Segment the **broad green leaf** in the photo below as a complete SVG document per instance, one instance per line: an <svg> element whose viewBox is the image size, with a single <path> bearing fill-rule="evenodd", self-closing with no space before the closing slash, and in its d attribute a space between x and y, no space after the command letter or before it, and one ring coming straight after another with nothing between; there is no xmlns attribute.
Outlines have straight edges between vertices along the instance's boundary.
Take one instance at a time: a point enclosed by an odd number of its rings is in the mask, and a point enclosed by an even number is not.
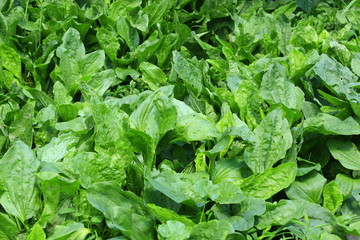
<svg viewBox="0 0 360 240"><path fill-rule="evenodd" d="M36 183L35 173L38 171L39 163L30 147L21 141L17 141L11 146L3 157L0 162L0 181L4 187L5 191L1 197L0 201L6 212L16 217L23 223L27 220L35 216L41 204L39 193Z"/></svg>
<svg viewBox="0 0 360 240"><path fill-rule="evenodd" d="M208 117L202 114L196 113L185 115L179 118L176 124L175 129L175 134L177 135L177 139L185 141L200 141L219 137L221 135L218 131L214 122Z"/></svg>
<svg viewBox="0 0 360 240"><path fill-rule="evenodd" d="M105 62L105 52L102 50L98 50L91 53L85 55L80 59L79 60L79 68L81 69L81 73L84 80L86 81L96 73L102 68Z"/></svg>
<svg viewBox="0 0 360 240"><path fill-rule="evenodd" d="M149 19L148 15L146 14L141 10L139 10L137 14L134 17L134 14L130 20L130 25L135 28L145 33L147 33L148 29Z"/></svg>
<svg viewBox="0 0 360 240"><path fill-rule="evenodd" d="M166 75L165 74L160 68L155 65L148 62L142 62L139 67L143 75L143 79L149 86L152 90L156 90L161 86L166 83L167 79Z"/></svg>
<svg viewBox="0 0 360 240"><path fill-rule="evenodd" d="M55 124L55 129L60 131L63 132L72 132L80 134L86 133L88 131L85 120L87 119L81 118L80 117L66 122L60 122Z"/></svg>
<svg viewBox="0 0 360 240"><path fill-rule="evenodd" d="M149 16L149 28L156 23L158 23L164 16L176 3L176 1L174 0L155 0L148 3L151 3L144 8L143 7L143 12Z"/></svg>
<svg viewBox="0 0 360 240"><path fill-rule="evenodd" d="M60 174L53 172L44 171L36 174L39 181L40 188L43 196L43 201L44 207L38 222L40 226L44 226L47 224L51 224L56 222L58 218L58 214L62 206L59 204L65 199L74 197L78 192L80 185L78 180L69 179L60 175Z"/></svg>
<svg viewBox="0 0 360 240"><path fill-rule="evenodd" d="M254 174L251 176L243 180L240 186L242 190L245 195L262 199L266 200L274 195L280 191L286 188L295 180L297 169L296 163L291 162L287 163L284 163L274 168L267 169L262 173L258 174Z"/></svg>
<svg viewBox="0 0 360 240"><path fill-rule="evenodd" d="M315 8L320 1L321 0L296 0L297 3L300 8L309 13L310 12Z"/></svg>
<svg viewBox="0 0 360 240"><path fill-rule="evenodd" d="M358 66L360 65L360 53L354 53L354 56L351 62L351 67L354 73L359 77L360 77L360 70Z"/></svg>
<svg viewBox="0 0 360 240"><path fill-rule="evenodd" d="M287 108L292 109L300 110L304 99L304 94L301 89L295 86L287 77L286 73L286 69L279 63L275 62L264 75L261 84L261 89L260 89L262 96L270 105L274 104L278 104L280 103L284 104Z"/></svg>
<svg viewBox="0 0 360 240"><path fill-rule="evenodd" d="M267 227L274 226L284 225L291 221L292 219L296 219L300 218L304 215L307 203L303 201L297 200L287 200L283 199L276 203L266 203L266 211L264 214L257 218L256 222L257 222L256 226L260 229L263 229Z"/></svg>
<svg viewBox="0 0 360 240"><path fill-rule="evenodd" d="M112 181L116 182L121 185L125 180L126 176L125 169L130 163L133 158L134 157L125 151L120 152L119 148L116 153L112 155L103 154L88 152L83 152L68 160L74 171L80 175L79 178L81 184L84 188L88 188L92 183L99 182Z"/></svg>
<svg viewBox="0 0 360 240"><path fill-rule="evenodd" d="M360 152L357 147L353 142L346 140L339 139L333 138L335 139L330 139L327 143L327 145L333 157L337 160L346 168L352 170L360 170Z"/></svg>
<svg viewBox="0 0 360 240"><path fill-rule="evenodd" d="M120 37L124 40L132 52L139 44L139 35L136 29L131 26L128 22L126 18L122 16L120 16L118 17L117 26L117 32Z"/></svg>
<svg viewBox="0 0 360 240"><path fill-rule="evenodd" d="M87 82L85 87L82 85L80 85L80 89L84 97L85 98L89 99L92 97L102 97L107 90L117 81L116 76L114 71L110 69L109 69L94 74Z"/></svg>
<svg viewBox="0 0 360 240"><path fill-rule="evenodd" d="M55 162L60 161L71 148L75 146L78 142L79 138L71 133L67 133L69 134L64 134L56 138L53 138L50 142L50 143L41 148L37 150L37 155L40 161L49 162Z"/></svg>
<svg viewBox="0 0 360 240"><path fill-rule="evenodd" d="M29 235L26 239L27 240L46 240L46 235L44 231L41 226L37 223L32 227L32 229Z"/></svg>
<svg viewBox="0 0 360 240"><path fill-rule="evenodd" d="M148 208L149 206L149 210L161 223L165 223L168 221L175 221L180 222L189 227L193 227L195 224L192 220L184 216L179 215L175 212L169 209L157 206L153 204L147 204Z"/></svg>
<svg viewBox="0 0 360 240"><path fill-rule="evenodd" d="M102 102L98 99L92 99L91 101L93 116L95 124L95 147L103 147L107 148L116 146L117 142L121 142L125 141L124 138L126 132L129 128L129 118L127 114L118 108L114 108L107 102ZM107 116L113 116L110 118Z"/></svg>
<svg viewBox="0 0 360 240"><path fill-rule="evenodd" d="M237 204L231 205L224 205L216 204L212 209L216 217L220 220L225 220L231 223L235 230L240 231L246 231L253 227L255 222L255 216L260 216L265 212L266 208L265 201L257 198L248 197L242 201Z"/></svg>
<svg viewBox="0 0 360 240"><path fill-rule="evenodd" d="M174 220L170 220L158 226L158 229L159 239L174 240L185 240L189 238L192 229L181 222Z"/></svg>
<svg viewBox="0 0 360 240"><path fill-rule="evenodd" d="M290 41L290 43L291 43L296 46L300 46L308 48L316 48L318 40L318 36L316 31L312 26L308 25L307 26L299 25L301 26L297 28L295 33Z"/></svg>
<svg viewBox="0 0 360 240"><path fill-rule="evenodd" d="M0 44L5 42L8 36L8 27L7 22L3 14L0 11L0 30L1 28L0 33Z"/></svg>
<svg viewBox="0 0 360 240"><path fill-rule="evenodd" d="M54 234L46 239L49 240L65 240L69 239L74 240L85 240L87 235L90 234L91 230L83 227L85 226L81 223L76 222L72 222L71 224L65 226L63 225L57 225L55 228Z"/></svg>
<svg viewBox="0 0 360 240"><path fill-rule="evenodd" d="M338 96L342 97L346 97L353 90L349 88L349 84L357 81L357 77L346 67L345 67L340 63L333 60L327 55L323 54L320 58L318 62L314 67L314 71L317 76L323 81L326 86L330 91Z"/></svg>
<svg viewBox="0 0 360 240"><path fill-rule="evenodd" d="M117 57L117 51L119 50L120 46L120 44L117 37L115 32L113 31L111 31L104 27L100 27L102 28L97 29L96 37L101 47L105 52L108 57L113 61L115 61Z"/></svg>
<svg viewBox="0 0 360 240"><path fill-rule="evenodd" d="M177 112L175 107L172 102L172 98L173 86L167 86L159 89L144 100L132 114L131 113L130 119L137 129L146 133L152 137L156 143L165 135L165 133L175 128L177 117Z"/></svg>
<svg viewBox="0 0 360 240"><path fill-rule="evenodd" d="M198 172L190 174L172 172L171 170L167 170L162 172L155 170L146 177L147 181L157 190L161 192L170 198L174 201L178 203L183 203L187 205L195 207L199 207L203 206L206 202L207 198L217 199L219 193L219 189L215 186L208 180L209 176L203 172Z"/></svg>
<svg viewBox="0 0 360 240"><path fill-rule="evenodd" d="M234 124L235 125L231 127L229 135L237 136L242 138L244 140L249 142L250 143L255 144L257 141L258 140L254 133L249 129L248 125L237 117L237 115L233 114Z"/></svg>
<svg viewBox="0 0 360 240"><path fill-rule="evenodd" d="M57 76L64 85L71 96L72 96L76 93L78 89L79 81L80 80L82 75L81 74L83 69L80 68L78 61L80 59L76 59L73 57L65 55L60 59L59 68L54 68L56 69L52 72L57 75Z"/></svg>
<svg viewBox="0 0 360 240"><path fill-rule="evenodd" d="M99 0L91 0L87 2L85 10L85 17L92 20L96 20L97 19L103 15L107 9L107 5L106 5L105 1Z"/></svg>
<svg viewBox="0 0 360 240"><path fill-rule="evenodd" d="M0 213L0 235L1 239L7 240L11 240L15 238L16 235L20 232L17 226L15 221L14 221L7 215L3 213Z"/></svg>
<svg viewBox="0 0 360 240"><path fill-rule="evenodd" d="M131 239L142 240L153 239L153 220L148 217L149 213L147 208L141 199L133 193L121 190L120 186L115 183L105 182L100 183L96 183L90 186L87 191L88 200L95 208L102 212L108 221L106 222L110 228L115 228L121 231L123 234Z"/></svg>
<svg viewBox="0 0 360 240"><path fill-rule="evenodd" d="M244 80L239 83L237 90L236 89L234 94L235 96L235 101L237 102L240 109L240 117L242 121L246 122L250 129L256 128L263 118L263 113L261 108L261 104L263 100L260 95L258 88L254 82L248 80Z"/></svg>
<svg viewBox="0 0 360 240"><path fill-rule="evenodd" d="M335 181L344 196L344 199L346 199L350 196L351 196L354 190L360 188L360 179L355 179L342 173L340 173L336 175Z"/></svg>
<svg viewBox="0 0 360 240"><path fill-rule="evenodd" d="M72 102L72 98L69 94L67 90L61 82L58 81L54 83L53 88L54 100L56 104L71 104Z"/></svg>
<svg viewBox="0 0 360 240"><path fill-rule="evenodd" d="M245 197L241 190L239 186L231 182L222 182L215 185L216 186L218 187L219 195L216 199L216 203L217 202L221 204L233 204L240 203Z"/></svg>
<svg viewBox="0 0 360 240"><path fill-rule="evenodd" d="M45 92L37 90L38 89L30 88L26 88L26 91L24 88L24 92L28 92L31 96L33 98L38 102L39 102L44 106L46 107L52 104L55 104L54 100L48 96Z"/></svg>
<svg viewBox="0 0 360 240"><path fill-rule="evenodd" d="M316 172L312 172L304 176L298 177L297 180L292 183L289 188L284 191L286 191L286 195L291 199L296 200L305 200L312 203L319 203L322 199L322 197L323 189L325 185L327 180L320 174Z"/></svg>
<svg viewBox="0 0 360 240"><path fill-rule="evenodd" d="M78 115L78 108L73 104L59 104L61 105L57 105L57 109L60 117L63 121L69 121L77 117Z"/></svg>
<svg viewBox="0 0 360 240"><path fill-rule="evenodd" d="M336 182L334 181L331 182L325 185L323 192L323 196L324 200L323 206L328 209L333 213L337 212L336 211L341 205L343 201L343 197L341 192Z"/></svg>
<svg viewBox="0 0 360 240"><path fill-rule="evenodd" d="M22 108L15 117L14 120L10 126L9 131L9 138L11 142L14 142L20 140L27 144L29 146L31 146L33 141L33 130L32 126L34 117L35 103L36 102L28 101Z"/></svg>
<svg viewBox="0 0 360 240"><path fill-rule="evenodd" d="M351 234L359 235L359 229L355 230L356 226L359 226L360 218L359 219L360 213L360 207L359 200L353 197L349 197L351 198L346 199L340 209L340 212L342 216L342 220L340 217L343 226L344 225L349 225L349 227L345 227L345 229L349 231L350 235Z"/></svg>
<svg viewBox="0 0 360 240"><path fill-rule="evenodd" d="M119 17L120 16L124 16L129 12L134 9L135 9L141 5L142 1L140 0L123 0L119 1L120 0L112 2L109 8L108 15L115 23Z"/></svg>
<svg viewBox="0 0 360 240"><path fill-rule="evenodd" d="M287 120L282 117L282 112L279 110L274 110L268 114L262 122L258 125L254 131L255 136L257 136L258 140L254 145L247 147L244 153L244 160L254 173L261 173L272 166L281 159L285 157L287 150L291 147L292 143L292 137L289 124Z"/></svg>
<svg viewBox="0 0 360 240"><path fill-rule="evenodd" d="M323 113L319 113L317 116L308 118L304 122L304 130L311 132L316 132L320 133L324 135L360 135L360 125L353 117L349 117L344 120L342 120L334 116L327 114Z"/></svg>
<svg viewBox="0 0 360 240"><path fill-rule="evenodd" d="M240 184L242 180L250 175L251 175L251 171L247 166L245 162L241 158L237 157L231 157L233 158L223 159L216 163L214 170L211 175L211 178L214 184L216 184L224 182L230 182L238 184Z"/></svg>
<svg viewBox="0 0 360 240"><path fill-rule="evenodd" d="M203 77L202 72L199 68L198 65L198 61L196 58L188 59L183 52L179 52L175 51L173 53L173 67L176 72L179 76L185 83L185 85L191 89L197 97L201 93L203 86Z"/></svg>
<svg viewBox="0 0 360 240"><path fill-rule="evenodd" d="M70 60L72 59L76 61L81 59L85 54L85 48L80 37L80 33L75 29L70 27L65 33L62 39L62 44L58 47L56 51L56 55L61 59L66 60Z"/></svg>
<svg viewBox="0 0 360 240"><path fill-rule="evenodd" d="M204 222L200 223L193 228L191 233L190 240L201 240L206 239L221 240L226 239L227 235L234 232L234 230L230 223L224 220L210 220L212 221Z"/></svg>
<svg viewBox="0 0 360 240"><path fill-rule="evenodd" d="M2 62L2 66L6 69L12 74L19 80L21 80L21 59L19 54L12 48L11 47L4 44L0 44L0 58Z"/></svg>

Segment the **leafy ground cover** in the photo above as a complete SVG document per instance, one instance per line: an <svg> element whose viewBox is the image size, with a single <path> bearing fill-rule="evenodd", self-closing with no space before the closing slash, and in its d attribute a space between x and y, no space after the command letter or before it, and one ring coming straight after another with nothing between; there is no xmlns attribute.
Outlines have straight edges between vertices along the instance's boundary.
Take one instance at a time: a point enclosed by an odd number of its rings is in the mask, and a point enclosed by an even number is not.
<svg viewBox="0 0 360 240"><path fill-rule="evenodd" d="M360 1L224 0L88 0L2 0L0 7L0 239L54 240L129 239L139 240L156 239L191 240L256 239L346 239L349 235L360 236L360 100L359 88L360 66Z"/></svg>

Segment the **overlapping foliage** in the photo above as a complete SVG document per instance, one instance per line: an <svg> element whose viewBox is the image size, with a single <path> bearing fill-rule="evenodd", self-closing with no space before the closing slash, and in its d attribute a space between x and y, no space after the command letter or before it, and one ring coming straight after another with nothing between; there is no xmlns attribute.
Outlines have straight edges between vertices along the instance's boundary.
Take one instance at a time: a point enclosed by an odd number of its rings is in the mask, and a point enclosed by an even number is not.
<svg viewBox="0 0 360 240"><path fill-rule="evenodd" d="M0 3L0 239L56 240L111 239L174 239L178 240L267 239L345 239L349 235L360 236L360 97L359 90L360 64L360 1L226 0L106 0L5 0Z"/></svg>

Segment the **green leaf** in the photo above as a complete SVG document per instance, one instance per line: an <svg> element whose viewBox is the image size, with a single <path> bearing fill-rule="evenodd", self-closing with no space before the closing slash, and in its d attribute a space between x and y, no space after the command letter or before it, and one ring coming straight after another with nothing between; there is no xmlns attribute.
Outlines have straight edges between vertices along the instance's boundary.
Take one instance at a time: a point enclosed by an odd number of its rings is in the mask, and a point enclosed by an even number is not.
<svg viewBox="0 0 360 240"><path fill-rule="evenodd" d="M212 208L216 217L220 220L225 220L231 223L235 230L240 231L246 231L253 227L255 222L255 216L260 216L265 212L266 208L265 201L257 198L248 197L242 201L237 204L231 205L225 205L215 204Z"/></svg>
<svg viewBox="0 0 360 240"><path fill-rule="evenodd" d="M353 117L349 117L344 120L342 120L334 116L327 114L323 113L319 113L317 116L309 118L304 121L304 129L309 132L317 132L326 135L360 135L360 125Z"/></svg>
<svg viewBox="0 0 360 240"><path fill-rule="evenodd" d="M7 22L3 14L0 11L0 30L1 28L0 33L0 44L5 42L8 36L8 27Z"/></svg>
<svg viewBox="0 0 360 240"><path fill-rule="evenodd" d="M37 223L32 227L32 229L29 235L26 240L46 240L46 235L44 231L41 226Z"/></svg>
<svg viewBox="0 0 360 240"><path fill-rule="evenodd" d="M56 55L61 59L68 60L72 59L76 61L81 59L85 54L85 48L83 43L82 42L80 37L80 33L75 29L70 27L65 33L62 39L62 44L58 47L56 51Z"/></svg>
<svg viewBox="0 0 360 240"><path fill-rule="evenodd" d="M71 104L72 102L72 98L69 94L67 90L61 82L58 81L54 83L53 88L54 100L56 104Z"/></svg>
<svg viewBox="0 0 360 240"><path fill-rule="evenodd" d="M160 235L159 239L176 240L185 240L189 238L192 229L181 222L175 220L171 220L158 226L158 234Z"/></svg>
<svg viewBox="0 0 360 240"><path fill-rule="evenodd" d="M19 54L12 48L4 44L0 44L0 58L2 61L2 66L15 76L18 80L21 80L21 59Z"/></svg>
<svg viewBox="0 0 360 240"><path fill-rule="evenodd" d="M188 141L198 141L210 139L219 137L220 135L216 127L214 122L208 117L202 114L197 113L193 113L181 117L180 116L178 120L175 127L175 133L179 140Z"/></svg>
<svg viewBox="0 0 360 240"><path fill-rule="evenodd" d="M250 175L251 175L251 170L249 170L245 162L241 158L237 157L231 157L233 158L223 159L216 163L214 170L211 175L211 178L214 184L216 184L224 182L231 182L236 184L240 184L242 180Z"/></svg>
<svg viewBox="0 0 360 240"><path fill-rule="evenodd" d="M7 240L11 240L15 238L19 233L21 231L19 231L15 221L14 221L7 215L3 213L0 213L0 235L1 239Z"/></svg>
<svg viewBox="0 0 360 240"><path fill-rule="evenodd" d="M62 122L58 123L55 124L55 129L60 131L63 132L72 132L80 134L86 133L88 130L86 124L86 119L82 118L79 117L66 122Z"/></svg>
<svg viewBox="0 0 360 240"><path fill-rule="evenodd" d="M148 62L142 62L139 67L143 75L143 79L149 86L152 90L156 90L161 86L166 83L167 79L166 75L164 73L160 68L155 65Z"/></svg>
<svg viewBox="0 0 360 240"><path fill-rule="evenodd" d="M115 183L104 182L100 183L96 183L90 186L87 191L88 200L95 208L102 212L108 221L106 222L110 228L115 228L121 231L126 236L131 239L140 240L149 240L153 239L153 220L148 217L149 213L147 208L141 199L133 193L121 190L120 186Z"/></svg>
<svg viewBox="0 0 360 240"><path fill-rule="evenodd" d="M354 53L354 56L351 62L351 67L353 71L356 75L360 77L360 69L356 66L359 66L360 64L360 53Z"/></svg>
<svg viewBox="0 0 360 240"><path fill-rule="evenodd" d="M56 162L61 160L69 150L77 144L79 139L78 137L70 133L69 134L65 134L51 140L48 144L41 148L37 150L37 155L40 161L49 162Z"/></svg>
<svg viewBox="0 0 360 240"><path fill-rule="evenodd" d="M34 117L35 103L36 102L28 101L22 108L15 117L14 120L10 126L9 131L9 138L11 142L14 142L20 140L27 144L29 146L31 146L33 141L33 130L32 126Z"/></svg>
<svg viewBox="0 0 360 240"><path fill-rule="evenodd" d="M49 240L65 240L69 239L74 240L85 240L86 236L92 231L89 229L83 227L85 226L81 223L75 222L73 222L68 225L64 226L65 225L58 225L55 227L55 231L53 235L46 239Z"/></svg>
<svg viewBox="0 0 360 240"><path fill-rule="evenodd" d="M118 142L123 142L125 134L129 128L129 118L127 114L120 109L112 107L108 101L102 102L98 99L93 98L91 101L93 116L95 124L95 148L104 147L106 148L111 147L115 147ZM110 118L107 116L113 116Z"/></svg>
<svg viewBox="0 0 360 240"><path fill-rule="evenodd" d="M360 179L354 179L342 173L340 173L336 175L335 181L342 193L344 197L344 199L346 199L350 196L351 196L354 190L360 188Z"/></svg>
<svg viewBox="0 0 360 240"><path fill-rule="evenodd" d="M112 2L109 8L108 15L114 22L117 22L118 17L120 16L124 16L129 12L134 9L135 9L141 5L142 1L140 0L124 0L120 1L116 1Z"/></svg>
<svg viewBox="0 0 360 240"><path fill-rule="evenodd" d="M155 0L151 2L149 2L151 3L144 8L143 7L143 12L149 16L149 28L156 23L158 23L171 8L176 4L176 0Z"/></svg>
<svg viewBox="0 0 360 240"><path fill-rule="evenodd" d="M107 90L117 81L116 76L114 70L110 69L95 73L87 82L84 88L84 85L80 85L80 89L84 97L84 98L89 99L92 97L102 97Z"/></svg>
<svg viewBox="0 0 360 240"><path fill-rule="evenodd" d="M300 110L304 99L304 94L300 88L296 87L293 83L289 81L286 74L286 70L279 62L275 62L264 75L261 84L261 89L260 89L262 96L270 105L274 104L278 104L280 103L284 104L287 108L292 109Z"/></svg>
<svg viewBox="0 0 360 240"><path fill-rule="evenodd" d="M203 172L198 172L190 174L176 173L170 170L166 170L162 172L155 170L147 176L145 176L148 182L157 190L161 192L170 198L174 201L178 203L183 203L187 205L195 207L199 207L203 206L206 202L207 198L216 199L219 195L218 188L211 183L208 179L209 176Z"/></svg>
<svg viewBox="0 0 360 240"><path fill-rule="evenodd" d="M219 240L226 239L227 235L234 232L234 230L230 223L226 221L222 220L218 221L219 220L210 220L212 221L204 222L200 223L193 228L191 233L190 240L199 240L208 239Z"/></svg>
<svg viewBox="0 0 360 240"><path fill-rule="evenodd" d="M357 77L346 67L345 67L340 63L333 60L326 54L322 54L318 62L313 68L315 73L324 83L329 90L333 93L338 96L343 97L347 96L352 90L349 86L350 83L354 83L357 81Z"/></svg>
<svg viewBox="0 0 360 240"><path fill-rule="evenodd" d="M91 0L87 2L85 10L85 17L92 20L96 20L97 19L103 15L107 9L107 5L106 5L105 1L99 0Z"/></svg>
<svg viewBox="0 0 360 240"><path fill-rule="evenodd" d="M82 71L81 72L83 78L86 82L86 78L90 78L102 68L105 62L105 52L102 50L98 50L91 53L85 55L80 59L79 60L79 67Z"/></svg>
<svg viewBox="0 0 360 240"><path fill-rule="evenodd" d="M197 97L201 93L203 85L203 81L202 79L203 77L202 72L197 65L198 65L198 61L196 58L188 59L183 52L173 51L173 67L176 72L183 81L184 81L186 86L190 88L194 93Z"/></svg>
<svg viewBox="0 0 360 240"><path fill-rule="evenodd" d="M262 173L258 174L254 174L248 178L244 179L240 186L244 194L248 196L259 198L265 200L273 196L273 195L286 188L295 180L297 169L296 163L291 162L287 163L284 163L274 168L267 169Z"/></svg>
<svg viewBox="0 0 360 240"><path fill-rule="evenodd" d="M108 57L113 61L115 61L117 57L117 51L119 50L120 46L118 39L115 32L113 31L111 31L104 27L100 27L102 28L97 29L96 37L101 47L105 52Z"/></svg>
<svg viewBox="0 0 360 240"><path fill-rule="evenodd" d="M292 220L292 219L296 219L300 218L304 215L306 206L306 202L298 200L287 200L283 199L276 203L266 203L266 211L264 214L257 218L256 222L257 222L256 226L260 229L263 229L272 226L281 226L286 224Z"/></svg>
<svg viewBox="0 0 360 240"><path fill-rule="evenodd" d="M126 43L132 52L139 44L139 35L136 29L131 26L130 25L125 17L121 16L118 17L117 26L117 32L120 36Z"/></svg>
<svg viewBox="0 0 360 240"><path fill-rule="evenodd" d="M125 151L121 152L119 150L113 155L102 154L90 152L83 152L78 154L74 157L68 160L74 171L80 175L79 179L81 184L84 188L88 188L92 183L99 182L112 181L116 182L121 185L125 181L126 177L125 169L130 163L133 158L134 157Z"/></svg>
<svg viewBox="0 0 360 240"><path fill-rule="evenodd" d="M216 199L217 202L221 204L233 204L241 202L245 197L242 192L239 186L231 182L222 182L215 185L216 186L218 187L219 195Z"/></svg>
<svg viewBox="0 0 360 240"><path fill-rule="evenodd" d="M149 206L149 210L161 223L165 223L168 221L176 221L182 223L187 226L189 227L193 227L195 224L193 221L185 216L178 215L177 213L169 209L157 206L154 204L147 204L148 208Z"/></svg>
<svg viewBox="0 0 360 240"><path fill-rule="evenodd" d="M46 226L46 224L50 224L55 223L58 219L59 214L58 213L61 207L60 203L65 199L74 197L78 192L80 185L78 180L69 179L54 172L44 171L36 174L37 179L38 177L40 187L42 194L44 207L42 211L41 216L38 222L41 226Z"/></svg>
<svg viewBox="0 0 360 240"><path fill-rule="evenodd" d="M324 208L330 209L329 210L333 213L335 213L337 209L341 206L343 201L343 197L341 192L336 182L334 181L331 182L325 185L323 192L324 203L323 204Z"/></svg>
<svg viewBox="0 0 360 240"><path fill-rule="evenodd" d="M173 86L167 86L159 89L146 98L131 115L130 119L137 129L146 133L152 137L156 143L165 135L165 133L175 128L177 117L177 111L175 107L172 102Z"/></svg>
<svg viewBox="0 0 360 240"><path fill-rule="evenodd" d="M17 141L11 146L3 157L0 162L0 181L4 187L5 191L1 197L0 201L6 212L18 218L23 223L27 220L35 216L39 208L41 203L38 189L36 185L36 179L34 174L38 171L39 166L39 162L36 158L35 155L28 145L20 141Z"/></svg>
<svg viewBox="0 0 360 240"><path fill-rule="evenodd" d="M333 157L337 160L346 168L352 170L360 170L360 152L357 147L353 142L346 140L339 139L333 138L335 139L330 139L327 143L329 150Z"/></svg>
<svg viewBox="0 0 360 240"><path fill-rule="evenodd" d="M322 199L322 192L327 180L322 175L314 171L304 176L298 177L297 180L292 183L289 188L284 191L286 191L286 195L291 199L296 200L301 200L299 199L305 200L312 203L319 203Z"/></svg>
<svg viewBox="0 0 360 240"><path fill-rule="evenodd" d="M273 166L277 162L281 159L285 157L287 150L291 147L292 141L292 137L289 124L287 120L282 117L282 112L276 109L268 114L265 118L260 124L254 131L254 133L258 139L254 145L247 147L244 153L244 160L254 173L263 173L267 169Z"/></svg>
<svg viewBox="0 0 360 240"><path fill-rule="evenodd" d="M320 0L296 0L297 3L300 8L309 13L310 12L316 7L319 2L320 4Z"/></svg>

